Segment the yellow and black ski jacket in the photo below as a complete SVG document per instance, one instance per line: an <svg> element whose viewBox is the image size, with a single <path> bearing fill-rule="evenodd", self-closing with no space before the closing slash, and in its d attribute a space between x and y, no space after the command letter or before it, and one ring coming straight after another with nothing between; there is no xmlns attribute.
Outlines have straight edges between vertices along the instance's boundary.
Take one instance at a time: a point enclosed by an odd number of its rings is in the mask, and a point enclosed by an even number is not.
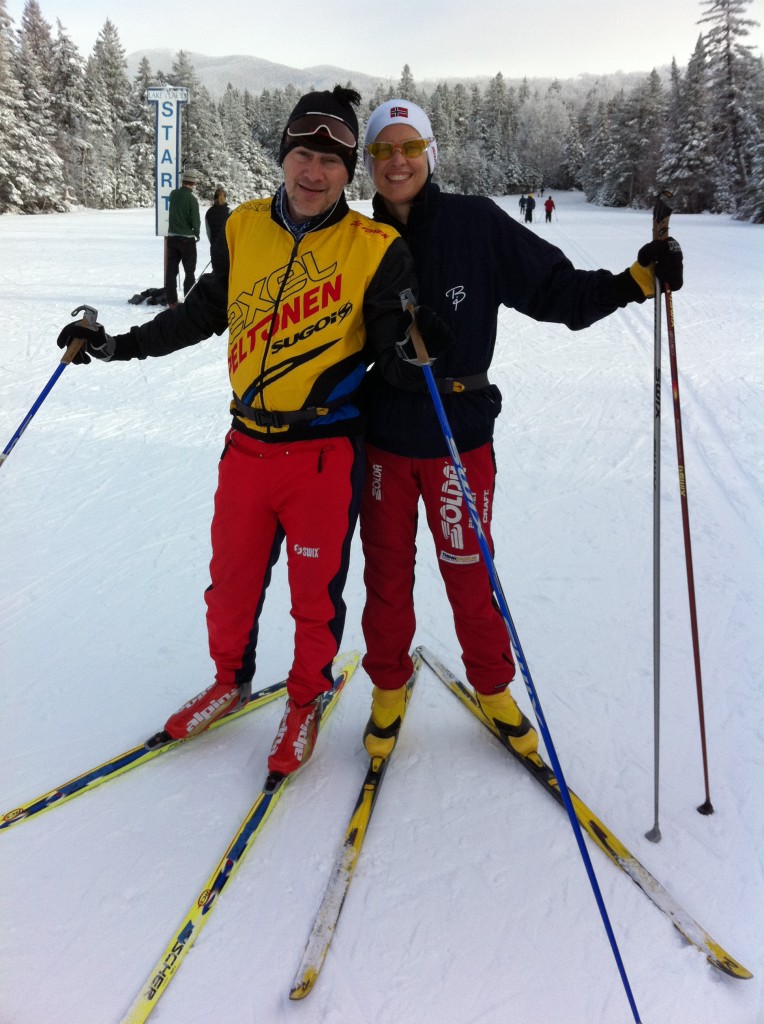
<svg viewBox="0 0 764 1024"><path fill-rule="evenodd" d="M395 230L350 210L343 196L328 217L297 240L281 218L278 192L275 198L251 200L234 209L212 251L212 271L200 278L184 303L116 338L115 360L165 355L229 330L228 366L233 395L231 410L235 427L258 439L277 442L358 433L363 427L358 395L368 365L385 352L388 358L397 340L396 325L401 314L400 291L414 286L413 264L407 247Z"/></svg>

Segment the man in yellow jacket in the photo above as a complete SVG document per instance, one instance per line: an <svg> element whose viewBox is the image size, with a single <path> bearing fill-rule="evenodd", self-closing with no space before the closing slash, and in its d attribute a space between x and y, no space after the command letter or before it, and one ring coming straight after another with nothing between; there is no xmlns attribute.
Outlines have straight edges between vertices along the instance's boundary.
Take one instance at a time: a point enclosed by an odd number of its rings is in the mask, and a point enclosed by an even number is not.
<svg viewBox="0 0 764 1024"><path fill-rule="evenodd" d="M225 241L212 249L212 271L201 277L186 302L123 334L111 338L99 324L75 361L89 362L91 357L116 361L165 355L227 330L232 422L221 457L212 528L211 584L205 594L210 652L216 668L215 682L168 719L165 729L175 739L203 730L247 695L254 675L259 616L271 574L282 547L286 546L295 632L294 660L287 680L288 704L269 758L269 771L283 775L298 769L310 756L317 732L320 694L332 688L332 663L340 644L346 614L342 594L348 570L350 545L358 514L363 468L359 391L368 363L377 359L395 368L395 347L402 334L400 292L414 283L411 255L396 231L349 210L343 190L354 174L358 146L357 92L338 87L302 96L292 112L282 135L280 155L285 181L273 197L239 204L225 224ZM69 323L57 340L61 348L84 333L82 326Z"/></svg>

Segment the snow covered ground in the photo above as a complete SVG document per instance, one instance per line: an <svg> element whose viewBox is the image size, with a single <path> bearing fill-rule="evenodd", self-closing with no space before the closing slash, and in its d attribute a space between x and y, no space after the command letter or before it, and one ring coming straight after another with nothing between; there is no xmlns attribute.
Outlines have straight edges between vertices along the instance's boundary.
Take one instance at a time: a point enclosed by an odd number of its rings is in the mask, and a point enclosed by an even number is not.
<svg viewBox="0 0 764 1024"><path fill-rule="evenodd" d="M667 355L664 348L661 844L643 838L653 822L652 522L653 398L652 303L631 307L583 333L534 323L504 310L493 374L506 399L496 436L499 477L495 532L498 569L568 782L713 937L755 974L739 982L717 973L631 882L591 845L591 855L644 1024L755 1024L763 1021L764 917L762 762L762 377L764 231L721 216L674 217L671 228L686 252L686 284L675 300L685 452L701 642L713 817L695 812L704 794ZM309 768L289 788L154 1012L157 1024L622 1024L633 1020L567 818L428 671L423 671L322 976L305 1003L289 1003L287 993L367 762L361 743L371 684L360 669L328 724ZM224 338L162 360L68 368L0 472L0 682L2 693L0 814L152 734L176 707L211 681L204 617L212 501L228 403ZM277 703L0 836L0 1023L5 1024L115 1024L121 1019L255 797L281 710ZM152 210L0 218L0 447L5 444L59 362L54 338L77 304L89 302L115 333L155 312L126 302L133 293L161 284L161 241L154 237ZM624 268L650 233L650 214L590 208L576 195L563 194L554 223L533 225L582 267ZM422 534L417 583L420 642L461 672L459 653L428 535ZM258 661L260 683L283 679L291 660L292 627L283 565L279 564L266 605ZM361 647L362 559L357 545L349 582L345 648ZM527 713L530 704L520 681L513 688ZM499 202L517 215L517 196Z"/></svg>

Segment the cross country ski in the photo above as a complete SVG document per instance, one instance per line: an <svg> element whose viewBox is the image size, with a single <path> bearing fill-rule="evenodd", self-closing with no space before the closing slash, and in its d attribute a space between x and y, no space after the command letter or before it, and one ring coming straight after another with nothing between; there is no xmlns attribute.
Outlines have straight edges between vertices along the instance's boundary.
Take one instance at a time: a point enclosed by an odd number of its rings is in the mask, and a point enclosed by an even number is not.
<svg viewBox="0 0 764 1024"><path fill-rule="evenodd" d="M365 837L391 756L383 757L372 757L349 822L300 964L291 987L290 1000L302 1000L314 987L326 956L359 859ZM414 671L407 684L406 705L407 707L422 664L421 654L413 656ZM395 740L402 725L400 721L395 731Z"/></svg>
<svg viewBox="0 0 764 1024"><path fill-rule="evenodd" d="M241 823L218 864L192 903L182 923L148 976L140 992L121 1024L143 1024L151 1013L203 927L220 894L245 857L287 786L296 773L284 776L269 773L251 808ZM358 666L360 656L358 652L337 657L342 663L337 672L334 688L322 696L319 720L320 730L333 709L344 687Z"/></svg>
<svg viewBox="0 0 764 1024"><path fill-rule="evenodd" d="M165 753L189 742L194 736L184 739L172 739L166 732L160 731L143 743L111 758L101 764L78 775L61 785L39 796L0 815L0 832L21 822L60 805ZM286 692L286 683L282 681L265 687L251 694L246 703L213 722L206 731L210 731L239 718L268 703Z"/></svg>
<svg viewBox="0 0 764 1024"><path fill-rule="evenodd" d="M630 877L657 907L667 916L678 931L704 954L710 964L729 976L738 979L750 979L753 975L719 945L651 874L579 797L571 789L570 793L579 823L608 858ZM420 647L416 650L436 675L524 767L529 773L558 803L562 801L557 781L551 769L539 754L524 757L518 754L490 724L480 710L468 687L457 677L426 647Z"/></svg>

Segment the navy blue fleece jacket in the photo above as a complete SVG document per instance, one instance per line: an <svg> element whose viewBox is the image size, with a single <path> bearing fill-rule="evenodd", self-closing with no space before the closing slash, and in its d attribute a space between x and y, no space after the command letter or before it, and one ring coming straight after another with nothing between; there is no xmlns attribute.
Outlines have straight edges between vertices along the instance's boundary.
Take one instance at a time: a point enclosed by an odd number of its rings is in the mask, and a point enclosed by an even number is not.
<svg viewBox="0 0 764 1024"><path fill-rule="evenodd" d="M627 270L617 276L606 270L576 270L562 251L513 219L488 198L441 193L437 185L429 182L414 203L406 226L393 219L378 194L374 201L374 219L394 226L406 240L413 256L418 283L418 302L432 308L451 329L457 343L437 359L432 370L436 378L472 376L489 371L496 341L498 310L503 304L538 321L561 323L576 331L587 327L631 301L644 301L644 295ZM367 374L368 424L366 440L386 450L409 457L431 457L449 454L420 367L406 365L389 350ZM494 422L501 409L501 393L495 385L442 397L458 448L466 451L492 440Z"/></svg>

